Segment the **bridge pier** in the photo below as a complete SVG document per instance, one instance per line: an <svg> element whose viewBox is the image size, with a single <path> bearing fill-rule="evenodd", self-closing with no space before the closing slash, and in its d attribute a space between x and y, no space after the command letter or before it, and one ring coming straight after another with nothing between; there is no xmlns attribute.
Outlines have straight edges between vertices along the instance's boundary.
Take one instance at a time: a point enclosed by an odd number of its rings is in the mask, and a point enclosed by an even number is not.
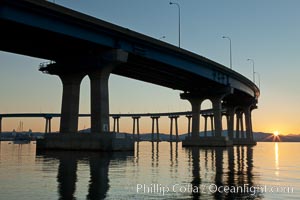
<svg viewBox="0 0 300 200"><path fill-rule="evenodd" d="M188 137L192 136L191 135L191 121L192 115L186 115L186 116L188 120Z"/></svg>
<svg viewBox="0 0 300 200"><path fill-rule="evenodd" d="M227 118L227 126L228 138L233 141L234 139L234 117L235 109L232 107L227 107L226 120Z"/></svg>
<svg viewBox="0 0 300 200"><path fill-rule="evenodd" d="M244 107L245 120L246 130L246 138L249 140L253 140L252 126L251 121L251 108L249 105L248 107Z"/></svg>
<svg viewBox="0 0 300 200"><path fill-rule="evenodd" d="M221 137L222 135L222 114L221 112L222 108L222 104L221 104L223 96L218 96L211 98L213 108L214 126L214 136L217 137Z"/></svg>
<svg viewBox="0 0 300 200"><path fill-rule="evenodd" d="M156 140L158 143L160 139L159 138L159 122L158 124L159 120L157 120L161 117L159 116L151 116L152 120L152 130L151 141L154 142L154 136L155 130L154 132L155 123L156 121L156 133L157 135Z"/></svg>
<svg viewBox="0 0 300 200"><path fill-rule="evenodd" d="M244 116L243 112L241 112L240 117L240 128L241 126L240 134L240 138L243 139L245 138L244 125L244 117L242 116Z"/></svg>
<svg viewBox="0 0 300 200"><path fill-rule="evenodd" d="M203 115L204 119L204 137L207 137L207 120L208 116L207 115Z"/></svg>
<svg viewBox="0 0 300 200"><path fill-rule="evenodd" d="M235 145L256 145L256 141L254 141L252 129L251 115L251 111L252 105L250 105L245 106L240 106L238 110L236 112L236 136L233 141ZM245 124L245 131L244 128L244 122ZM244 118L243 116L244 113Z"/></svg>
<svg viewBox="0 0 300 200"><path fill-rule="evenodd" d="M37 141L37 148L42 149L82 150L102 150L106 151L123 150L134 150L134 140L129 137L123 138L117 138L115 134L109 134L109 97L108 82L111 71L118 65L127 62L128 53L121 50L111 50L100 54L75 56L68 56L59 58L56 62L48 64L46 67L41 67L40 71L59 76L63 84L63 92L61 116L60 130L60 134L45 134L45 138L43 140ZM78 121L79 107L80 85L82 78L87 75L90 77L91 93L91 133L78 134ZM119 127L116 131L119 132Z"/></svg>
<svg viewBox="0 0 300 200"><path fill-rule="evenodd" d="M238 110L236 114L236 120L237 118L236 123L237 123L236 126L236 140L238 141L243 140L244 136L243 118L243 114L242 110Z"/></svg>
<svg viewBox="0 0 300 200"><path fill-rule="evenodd" d="M214 116L213 115L209 115L211 124L211 136L215 136L215 132L214 123Z"/></svg>
<svg viewBox="0 0 300 200"><path fill-rule="evenodd" d="M62 105L61 109L60 128L60 132L63 133L76 133L78 130L78 122L79 106L80 88L80 84L85 74L81 73L74 73L72 74L60 74L59 76L62 82L63 86Z"/></svg>
<svg viewBox="0 0 300 200"><path fill-rule="evenodd" d="M181 98L187 100L191 103L192 109L192 133L191 137L186 137L184 141L182 142L182 146L203 146L207 147L224 146L231 146L233 142L222 136L222 101L223 97L229 93L227 87L223 90L217 91L216 94L210 94L210 91L205 94L185 93L181 94ZM211 118L212 126L212 137L199 137L200 123L200 112L201 102L209 97L213 105L213 114ZM207 130L207 125L206 128Z"/></svg>
<svg viewBox="0 0 300 200"><path fill-rule="evenodd" d="M119 122L120 116L113 116L113 122L114 120L113 127L113 132L115 133L119 133Z"/></svg>
<svg viewBox="0 0 300 200"><path fill-rule="evenodd" d="M90 79L91 101L91 131L92 133L96 133L109 132L110 125L109 124L109 100L108 81L110 73L111 70L112 72L112 67L108 67L108 69L104 68L103 70L98 70L93 72L88 75Z"/></svg>
<svg viewBox="0 0 300 200"><path fill-rule="evenodd" d="M210 118L211 135L211 137L213 137L215 136L214 129L214 116L210 114L205 114L203 115L204 119L204 137L208 137L208 133L207 135L208 129L208 118Z"/></svg>
<svg viewBox="0 0 300 200"><path fill-rule="evenodd" d="M170 142L174 141L173 140L172 136L173 128L173 118L175 122L175 128L176 138L176 142L180 141L179 140L178 131L178 120L179 116L177 115L171 115L170 117L169 115L170 121Z"/></svg>
<svg viewBox="0 0 300 200"><path fill-rule="evenodd" d="M52 117L45 117L45 123L46 121L45 126L45 133L51 133L51 121Z"/></svg>
<svg viewBox="0 0 300 200"><path fill-rule="evenodd" d="M191 136L188 138L192 139L191 138L195 139L199 138L200 124L200 111L201 103L203 102L204 98L201 96L196 94L188 93L182 93L181 95L181 99L187 100L191 103L192 111L192 129Z"/></svg>
<svg viewBox="0 0 300 200"><path fill-rule="evenodd" d="M239 111L236 111L236 127L235 136L235 140L238 141L240 137L240 122L239 124L240 119L239 121L240 116Z"/></svg>
<svg viewBox="0 0 300 200"><path fill-rule="evenodd" d="M133 139L136 140L135 135L135 126L137 129L137 141L141 140L140 139L139 122L140 116L134 116L136 117L132 117L133 121ZM136 123L136 127L135 125Z"/></svg>

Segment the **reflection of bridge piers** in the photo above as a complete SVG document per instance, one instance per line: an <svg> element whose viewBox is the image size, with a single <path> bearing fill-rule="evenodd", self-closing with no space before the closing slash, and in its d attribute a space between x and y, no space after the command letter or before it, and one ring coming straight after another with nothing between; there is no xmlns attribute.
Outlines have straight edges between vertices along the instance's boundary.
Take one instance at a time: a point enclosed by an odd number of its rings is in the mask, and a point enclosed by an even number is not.
<svg viewBox="0 0 300 200"><path fill-rule="evenodd" d="M192 173L191 186L201 188L198 191L192 192L191 197L194 199L211 199L213 196L213 199L238 199L257 198L259 194L253 195L253 189L251 192L249 188L255 184L253 173L253 151L251 146L238 146L234 147L223 147L209 148L210 151L206 148L188 147L188 153L191 153L192 157L189 161L192 165ZM223 190L225 186L230 188L235 187L235 191L231 190L226 192ZM220 192L213 190L220 188ZM203 155L203 159L199 158ZM207 162L211 160L211 164ZM207 183L211 184L210 187Z"/></svg>
<svg viewBox="0 0 300 200"><path fill-rule="evenodd" d="M84 163L89 163L90 178L89 182L88 189L86 196L87 199L103 199L106 197L110 187L109 182L109 165L112 160L118 160L119 163L121 163L129 157L133 156L133 152L100 153L86 152L77 152L75 155L72 151L58 152L60 151L43 152L37 151L37 159L46 161L44 165L48 167L49 160L57 160L59 161L57 174L57 178L59 199L75 199L76 186L78 187L77 183L81 181L80 180L77 175L79 170L78 165Z"/></svg>

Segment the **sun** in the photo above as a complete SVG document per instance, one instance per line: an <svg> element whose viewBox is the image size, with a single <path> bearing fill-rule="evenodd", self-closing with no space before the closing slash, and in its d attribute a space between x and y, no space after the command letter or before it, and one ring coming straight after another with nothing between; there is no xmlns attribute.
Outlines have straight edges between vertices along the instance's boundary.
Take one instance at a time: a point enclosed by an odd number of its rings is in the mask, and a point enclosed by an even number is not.
<svg viewBox="0 0 300 200"><path fill-rule="evenodd" d="M278 132L277 130L273 132L273 142L280 142L281 140L279 134L280 136L279 130Z"/></svg>
<svg viewBox="0 0 300 200"><path fill-rule="evenodd" d="M277 137L278 135L279 137L279 131L274 131L273 135Z"/></svg>

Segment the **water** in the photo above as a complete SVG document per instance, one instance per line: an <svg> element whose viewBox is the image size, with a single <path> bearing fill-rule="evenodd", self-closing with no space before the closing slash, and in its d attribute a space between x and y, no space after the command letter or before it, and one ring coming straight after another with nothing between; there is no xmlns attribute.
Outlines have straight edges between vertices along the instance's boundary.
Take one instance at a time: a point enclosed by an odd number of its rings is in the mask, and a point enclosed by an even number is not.
<svg viewBox="0 0 300 200"><path fill-rule="evenodd" d="M10 142L0 142L0 199L20 199L24 200L45 199L156 199L263 199L300 199L300 158L297 154L300 150L300 143L259 143L254 147L217 148L213 149L182 148L180 144L163 142L159 143L141 142L137 144L135 152L102 153L82 152L36 152L36 147L34 143L26 144L14 144ZM266 191L252 187L261 185ZM214 192L218 188L221 192ZM231 191L225 192L226 188Z"/></svg>

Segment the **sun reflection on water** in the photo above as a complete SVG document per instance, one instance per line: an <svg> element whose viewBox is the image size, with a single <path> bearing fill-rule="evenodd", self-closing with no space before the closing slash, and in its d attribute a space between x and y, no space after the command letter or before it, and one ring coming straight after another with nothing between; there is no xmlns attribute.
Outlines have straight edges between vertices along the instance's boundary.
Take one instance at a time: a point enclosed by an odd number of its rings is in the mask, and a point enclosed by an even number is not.
<svg viewBox="0 0 300 200"><path fill-rule="evenodd" d="M278 176L279 176L279 151L278 142L276 142L275 145L275 170L276 168L275 175Z"/></svg>

